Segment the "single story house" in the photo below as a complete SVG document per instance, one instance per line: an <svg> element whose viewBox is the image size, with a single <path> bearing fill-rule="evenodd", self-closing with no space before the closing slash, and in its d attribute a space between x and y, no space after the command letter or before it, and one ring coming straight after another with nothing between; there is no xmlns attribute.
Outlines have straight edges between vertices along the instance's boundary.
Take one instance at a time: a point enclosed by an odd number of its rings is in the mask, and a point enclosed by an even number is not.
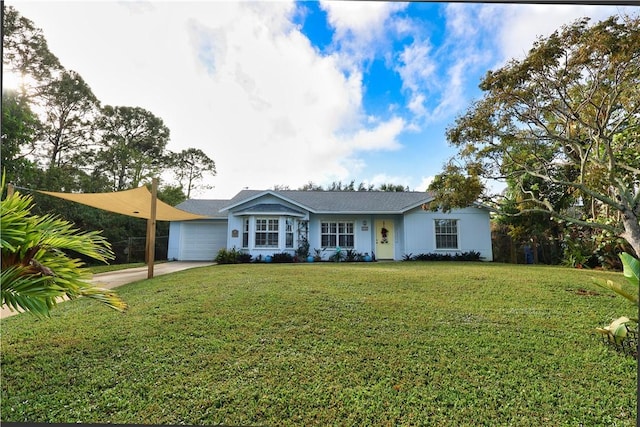
<svg viewBox="0 0 640 427"><path fill-rule="evenodd" d="M237 249L250 254L255 258L283 252L295 254L298 247L307 241L312 255L318 249L326 260L339 248L373 256L379 260L400 260L407 254L479 252L483 260L493 260L492 251L489 210L479 205L444 213L440 211L433 212L422 208L434 198L425 192L389 192L367 191L352 192L271 190L243 190L230 200L204 200L190 199L176 206L184 211L207 216L209 219L170 222L168 259L185 261L213 260L220 249Z"/></svg>

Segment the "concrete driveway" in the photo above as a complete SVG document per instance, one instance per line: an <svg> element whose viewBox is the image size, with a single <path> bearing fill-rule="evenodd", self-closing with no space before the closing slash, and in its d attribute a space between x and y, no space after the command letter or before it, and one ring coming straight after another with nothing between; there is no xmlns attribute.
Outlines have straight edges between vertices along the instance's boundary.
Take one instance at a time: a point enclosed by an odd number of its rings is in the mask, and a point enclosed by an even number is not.
<svg viewBox="0 0 640 427"><path fill-rule="evenodd" d="M91 282L98 287L110 289L129 283L147 278L148 266L134 268L104 273L95 274ZM154 265L154 277L161 275L183 270L199 267L214 265L210 262L190 262L175 261L171 262L161 263Z"/></svg>
<svg viewBox="0 0 640 427"><path fill-rule="evenodd" d="M146 279L148 272L148 266L133 268L97 274L94 275L91 281L94 285L101 288L110 289L129 283ZM188 269L213 265L215 263L209 262L190 262L175 261L171 262L161 263L154 265L154 277L165 274ZM11 311L8 307L4 306L0 312L0 319L21 313L15 311Z"/></svg>

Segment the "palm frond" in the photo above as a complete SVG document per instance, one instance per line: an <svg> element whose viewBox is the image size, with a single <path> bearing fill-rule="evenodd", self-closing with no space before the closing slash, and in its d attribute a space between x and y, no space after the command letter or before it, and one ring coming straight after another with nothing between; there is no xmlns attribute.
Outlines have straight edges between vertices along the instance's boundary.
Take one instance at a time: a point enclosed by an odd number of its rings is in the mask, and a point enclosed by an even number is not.
<svg viewBox="0 0 640 427"><path fill-rule="evenodd" d="M628 253L624 252L619 255L619 256L623 264L623 274L627 279L630 283L636 286L640 286L640 260L639 260Z"/></svg>
<svg viewBox="0 0 640 427"><path fill-rule="evenodd" d="M0 241L2 264L0 291L2 298L2 305L18 311L27 311L39 316L49 316L49 311L64 297L71 299L82 297L92 298L120 311L126 310L127 305L115 292L95 287L88 281L91 277L91 272L83 267L84 263L78 259L71 258L66 251L72 251L105 263L115 257L109 243L98 231L81 232L73 224L55 215L36 216L31 214L32 197L15 193L2 201L0 207L0 226L2 230Z"/></svg>
<svg viewBox="0 0 640 427"><path fill-rule="evenodd" d="M2 300L2 306L6 305L12 310L23 311L27 311L40 316L49 316L49 309L56 305L56 299L64 295L64 290L55 284L47 277L31 273L29 268L21 265L15 265L4 269L0 273L0 292Z"/></svg>

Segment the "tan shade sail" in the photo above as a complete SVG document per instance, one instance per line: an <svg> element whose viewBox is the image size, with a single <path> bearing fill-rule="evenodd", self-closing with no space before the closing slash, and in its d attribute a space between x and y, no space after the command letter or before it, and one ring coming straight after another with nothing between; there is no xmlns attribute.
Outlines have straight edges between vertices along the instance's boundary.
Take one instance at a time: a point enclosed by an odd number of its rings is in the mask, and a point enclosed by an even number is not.
<svg viewBox="0 0 640 427"><path fill-rule="evenodd" d="M43 191L38 192L108 211L143 219L151 219L151 212L152 194L145 186L134 189L116 192L104 193L66 193ZM175 208L163 202L158 199L156 206L156 220L163 221L178 221L204 219L209 217L194 214Z"/></svg>

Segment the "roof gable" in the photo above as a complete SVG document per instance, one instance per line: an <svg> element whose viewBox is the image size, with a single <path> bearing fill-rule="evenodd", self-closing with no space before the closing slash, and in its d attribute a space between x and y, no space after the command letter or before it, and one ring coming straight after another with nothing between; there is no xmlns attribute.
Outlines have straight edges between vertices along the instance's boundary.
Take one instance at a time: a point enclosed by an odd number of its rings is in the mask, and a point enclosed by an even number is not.
<svg viewBox="0 0 640 427"><path fill-rule="evenodd" d="M222 211L230 210L265 196L270 195L314 213L402 213L428 202L434 198L428 193L424 192L391 192L369 191L352 192L340 191L313 191L293 190L271 191L243 190L235 196Z"/></svg>
<svg viewBox="0 0 640 427"><path fill-rule="evenodd" d="M253 214L271 214L282 215L284 214L296 216L300 216L304 217L305 213L298 210L293 209L281 204L273 203L259 203L261 204L249 205L246 209L242 209L238 212L234 213L238 215Z"/></svg>
<svg viewBox="0 0 640 427"><path fill-rule="evenodd" d="M260 198L264 198L267 196L272 196L276 198L287 202L306 211L308 207L303 205L280 194L283 191L262 190L264 191L256 190L243 190L232 198L227 205L220 210L224 211L228 211L246 204L253 201L259 201Z"/></svg>

